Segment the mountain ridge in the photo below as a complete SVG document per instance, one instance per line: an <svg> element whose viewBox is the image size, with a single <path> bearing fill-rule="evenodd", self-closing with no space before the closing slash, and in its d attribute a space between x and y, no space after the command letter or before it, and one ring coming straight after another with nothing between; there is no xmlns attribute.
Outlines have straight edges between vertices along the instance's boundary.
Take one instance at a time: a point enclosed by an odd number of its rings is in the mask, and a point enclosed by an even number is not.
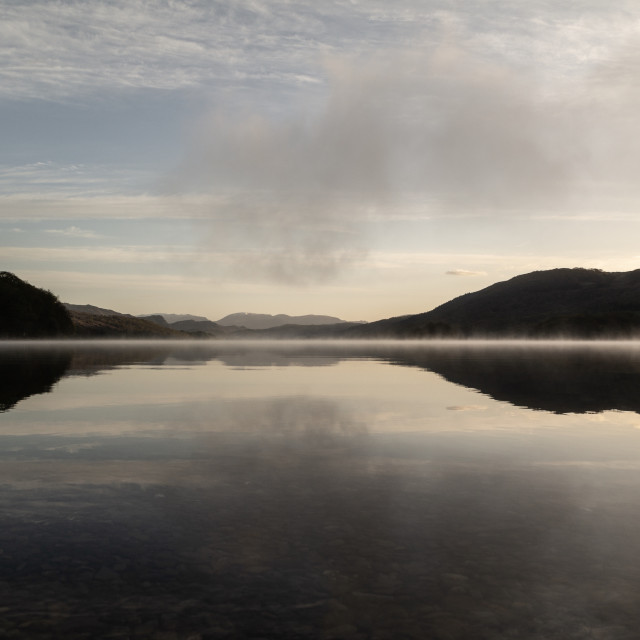
<svg viewBox="0 0 640 640"><path fill-rule="evenodd" d="M245 321L245 326L225 325L207 320L186 320L169 324L161 314L140 318L90 305L60 304L54 295L22 281L16 276L7 272L0 272L0 306L4 312L4 337L36 337L47 335L130 337L277 338L371 339L476 338L542 338L619 339L640 338L640 269L627 272L607 272L597 269L559 268L526 273L452 299L427 312L384 319L368 323L351 323L328 316L295 316L259 314L232 314L221 320ZM246 326L248 320L272 323L268 328L254 329ZM48 313L58 314L55 328L48 327ZM278 324L293 319L316 324ZM31 307L24 305L21 296L30 301ZM35 300L48 301L44 306ZM14 309L15 318L7 310Z"/></svg>
<svg viewBox="0 0 640 640"><path fill-rule="evenodd" d="M489 286L479 291L465 294L442 304L428 312L376 321L349 331L350 337L516 337L531 338L573 336L589 338L607 335L614 337L626 337L640 335L640 269L628 272L607 272L597 269L559 268L523 274Z"/></svg>
<svg viewBox="0 0 640 640"><path fill-rule="evenodd" d="M315 326L320 325L328 325L339 324L347 322L339 318L331 316L323 315L310 314L299 316L292 316L285 314L280 314L274 315L243 312L238 312L226 316L216 321L217 325L228 326L237 326L255 330L270 329L276 327L287 325Z"/></svg>

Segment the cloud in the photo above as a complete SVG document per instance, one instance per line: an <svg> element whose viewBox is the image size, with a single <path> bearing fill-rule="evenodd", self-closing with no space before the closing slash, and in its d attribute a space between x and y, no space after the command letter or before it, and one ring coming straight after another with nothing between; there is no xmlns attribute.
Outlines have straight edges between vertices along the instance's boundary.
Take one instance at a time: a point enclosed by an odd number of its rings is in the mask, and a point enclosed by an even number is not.
<svg viewBox="0 0 640 640"><path fill-rule="evenodd" d="M599 63L584 66L581 77L569 86L564 76L549 77L539 72L533 59L527 66L518 56L479 55L477 48L488 36L478 31L466 43L464 33L444 34L420 49L386 51L366 56L326 56L327 95L323 104L312 101L284 119L256 109L232 112L218 108L195 123L181 168L172 177L172 189L184 193L231 194L225 207L210 208L212 247L243 237L264 248L271 260L269 270L276 280L304 282L317 282L349 265L351 255L361 257L367 248L367 216L385 216L385 211L396 212L403 200L423 201L425 213L442 216L530 216L580 213L598 201L603 211L609 211L613 196L619 202L633 200L638 189L632 175L640 159L640 136L635 135L640 92L630 89L628 51L620 62L623 74L596 71ZM589 24L578 29L577 44L592 34Z"/></svg>
<svg viewBox="0 0 640 640"><path fill-rule="evenodd" d="M211 207L211 246L245 238L264 248L269 261L267 270L275 280L313 284L332 276L366 251L366 216L395 210L407 193L430 200L438 211L481 212L527 207L557 198L569 179L571 164L563 155L570 146L550 134L552 116L539 105L537 96L515 72L476 61L462 51L446 45L432 52L385 54L368 61L331 59L326 63L330 90L323 108L306 111L282 122L258 113L233 114L218 110L195 123L183 166L171 178L171 190L184 193L231 194L225 207Z"/></svg>
<svg viewBox="0 0 640 640"><path fill-rule="evenodd" d="M488 274L483 271L478 271L459 269L450 270L446 271L446 275L461 276L485 276Z"/></svg>
<svg viewBox="0 0 640 640"><path fill-rule="evenodd" d="M84 229L75 226L71 226L65 229L45 229L44 232L47 233L75 238L92 239L97 239L105 236L100 235L93 231Z"/></svg>
<svg viewBox="0 0 640 640"><path fill-rule="evenodd" d="M419 13L413 12L414 21L397 19L411 7L411 1L396 9L372 2L366 7L351 3L274 0L197 0L166 2L159 0L115 0L106 4L99 0L52 3L45 0L33 0L27 3L3 1L3 19L0 25L0 40L5 47L0 68L0 95L14 99L34 98L66 101L77 97L114 91L151 90L179 90L208 86L227 93L237 88L264 83L283 86L297 86L317 81L317 58L328 50L336 50L354 42L353 35L373 39L378 46L396 36L399 28L405 33L417 31L417 24L424 22Z"/></svg>
<svg viewBox="0 0 640 640"><path fill-rule="evenodd" d="M102 195L72 195L54 190L31 194L25 193L0 196L0 218L13 221L32 220L76 220L103 219L116 220L188 218L194 220L205 216L217 202L215 198L189 197L178 197L144 194L136 195L116 194ZM219 206L223 206L227 199L221 198Z"/></svg>
<svg viewBox="0 0 640 640"><path fill-rule="evenodd" d="M295 87L319 80L317 60L328 53L368 54L398 46L401 41L410 48L435 39L442 30L458 37L484 56L508 55L516 60L536 57L540 68L570 72L596 58L606 58L611 43L634 37L638 11L632 0L615 3L594 0L587 3L515 3L505 0L488 3L468 3L457 12L447 0L371 0L367 3L272 0L196 0L182 1L142 0L135 2L90 0L55 3L44 0L13 2L3 0L0 36L3 47L0 69L0 95L14 99L27 98L65 100L109 92L145 89L166 91L208 86L227 94L261 84L286 88Z"/></svg>
<svg viewBox="0 0 640 640"><path fill-rule="evenodd" d="M140 185L151 180L147 171L125 167L115 167L96 164L64 164L51 161L40 162L18 165L0 165L0 185L5 199L14 196L23 198L29 195L34 198L74 198L87 197L94 198L139 191Z"/></svg>
<svg viewBox="0 0 640 640"><path fill-rule="evenodd" d="M0 247L0 258L7 261L36 263L45 262L54 264L67 263L115 265L120 264L132 265L141 264L151 264L160 265L170 263L198 263L201 258L198 254L184 250L179 250L173 247L125 246L111 247ZM224 264L229 260L227 256L215 254L207 257L210 264Z"/></svg>
<svg viewBox="0 0 640 640"><path fill-rule="evenodd" d="M6 45L0 67L0 97L9 100L90 101L132 94L160 97L185 91L216 106L194 122L181 167L167 179L163 196L116 197L117 184L128 184L124 172L104 178L87 166L58 167L48 162L0 171L0 183L14 216L123 217L186 216L209 219L208 227L197 226L205 251L229 250L237 275L299 285L326 282L359 267L369 247L369 220L394 220L408 201L421 217L524 216L622 211L639 196L635 169L640 161L635 35L640 22L632 4L611 5L597 0L579 8L497 1L455 11L445 0L354 3L271 0L192 2L73 2L53 4L38 0L28 3L5 3L0 38Z"/></svg>

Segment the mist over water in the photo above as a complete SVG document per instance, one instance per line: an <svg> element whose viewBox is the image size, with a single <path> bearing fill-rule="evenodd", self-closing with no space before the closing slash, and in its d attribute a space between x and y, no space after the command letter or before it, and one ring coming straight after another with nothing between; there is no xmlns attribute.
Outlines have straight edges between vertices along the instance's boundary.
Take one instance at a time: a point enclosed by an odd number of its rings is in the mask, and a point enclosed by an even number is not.
<svg viewBox="0 0 640 640"><path fill-rule="evenodd" d="M633 638L640 621L637 609L640 545L634 533L640 523L640 417L632 392L640 375L640 351L629 345L593 345L379 344L144 344L0 347L0 359L16 371L15 384L0 413L0 580L7 596L0 630L9 637L392 638Z"/></svg>

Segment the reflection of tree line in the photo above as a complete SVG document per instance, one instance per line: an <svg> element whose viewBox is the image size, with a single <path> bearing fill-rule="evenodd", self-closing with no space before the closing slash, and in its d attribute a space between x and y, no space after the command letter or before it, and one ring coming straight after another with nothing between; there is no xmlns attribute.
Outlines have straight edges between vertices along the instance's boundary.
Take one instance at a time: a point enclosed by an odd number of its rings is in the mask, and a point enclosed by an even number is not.
<svg viewBox="0 0 640 640"><path fill-rule="evenodd" d="M496 399L520 406L556 412L597 412L616 409L640 412L640 355L621 348L539 347L516 347L460 345L403 346L395 345L300 345L294 346L225 345L179 346L154 343L149 345L91 346L4 348L0 353L0 374L5 382L0 388L0 410L7 411L22 399L35 394L48 392L64 375L90 375L105 369L134 364L194 364L217 360L230 367L291 366L331 365L350 358L368 358L401 366L417 367L437 373L452 383L476 389Z"/></svg>
<svg viewBox="0 0 640 640"><path fill-rule="evenodd" d="M53 350L31 349L27 348L22 350L4 350L0 352L0 379L2 383L0 387L0 411L6 411L10 409L27 396L50 392L53 386L67 371L71 362L71 352L64 350Z"/></svg>

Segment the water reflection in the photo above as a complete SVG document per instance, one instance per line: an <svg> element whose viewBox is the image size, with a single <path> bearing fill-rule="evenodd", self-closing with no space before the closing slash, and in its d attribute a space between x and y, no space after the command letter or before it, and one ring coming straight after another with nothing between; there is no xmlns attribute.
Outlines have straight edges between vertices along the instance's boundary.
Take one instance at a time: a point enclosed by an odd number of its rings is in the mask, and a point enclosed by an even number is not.
<svg viewBox="0 0 640 640"><path fill-rule="evenodd" d="M0 583L3 594L0 636L19 638L175 638L477 639L624 640L638 637L640 566L640 432L629 423L618 427L611 415L554 415L567 411L637 410L631 391L638 378L637 351L626 349L489 349L477 345L414 347L406 345L260 346L148 344L39 353L65 366L52 393L27 399L0 415ZM2 353L15 371L36 369L37 361ZM408 418L417 414L423 426L442 422L441 430L405 431ZM376 421L401 424L401 431L375 430ZM465 420L484 425L477 431L464 428ZM470 388L510 403L493 402ZM552 414L512 406L543 408ZM598 374L605 390L594 388Z"/></svg>
<svg viewBox="0 0 640 640"><path fill-rule="evenodd" d="M95 467L88 483L1 486L0 568L4 595L0 629L5 637L262 638L535 638L582 639L587 637L632 638L640 619L637 608L640 547L637 476L610 473L589 474L524 467L400 460L343 449L337 455L315 451L309 442L292 449L283 442L266 450L256 440L226 442L220 438L199 460L176 466L167 460L156 461L154 467L167 475L145 482L118 482L118 464L105 476Z"/></svg>
<svg viewBox="0 0 640 640"><path fill-rule="evenodd" d="M47 349L43 351L35 349L2 349L0 355L0 412L9 410L22 400L32 395L50 392L54 386L69 369L71 361L71 351L64 349Z"/></svg>
<svg viewBox="0 0 640 640"><path fill-rule="evenodd" d="M629 348L613 345L589 347L544 346L512 346L508 348L478 346L474 347L405 352L392 362L405 366L415 366L438 373L451 382L476 389L496 400L506 401L514 405L559 413L601 412L615 410L640 412L640 352L636 346Z"/></svg>
<svg viewBox="0 0 640 640"><path fill-rule="evenodd" d="M575 345L568 344L398 343L361 344L355 343L211 343L197 344L151 342L134 345L123 343L83 344L51 347L18 348L0 345L0 372L7 382L0 390L0 410L8 410L22 399L35 394L48 392L62 376L89 375L116 368L143 364L149 366L192 366L216 360L231 368L331 366L347 360L370 359L407 367L416 367L437 373L453 383L478 390L487 396L519 406L559 413L579 413L615 410L640 412L640 348L634 343Z"/></svg>

